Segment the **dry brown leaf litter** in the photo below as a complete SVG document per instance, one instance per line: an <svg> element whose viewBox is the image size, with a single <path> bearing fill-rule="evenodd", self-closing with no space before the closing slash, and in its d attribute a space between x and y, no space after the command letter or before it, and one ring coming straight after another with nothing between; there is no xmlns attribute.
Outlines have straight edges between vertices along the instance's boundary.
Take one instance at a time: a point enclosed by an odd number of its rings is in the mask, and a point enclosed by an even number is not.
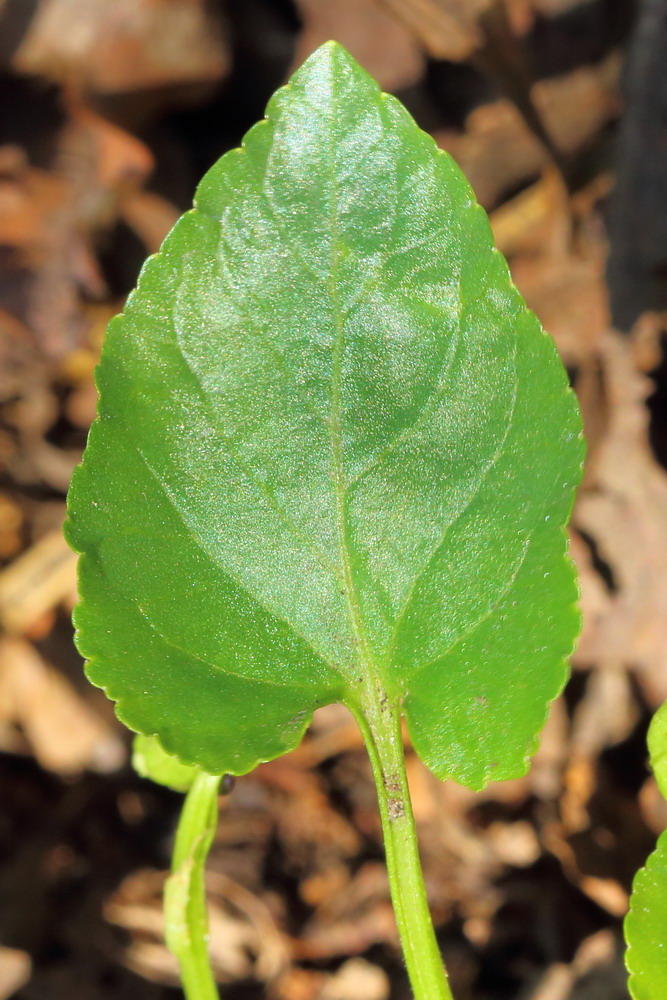
<svg viewBox="0 0 667 1000"><path fill-rule="evenodd" d="M631 877L667 820L667 810L645 768L644 731L649 714L667 694L667 484L651 448L648 399L663 358L662 318L646 317L630 339L610 331L606 305L604 207L614 176L607 135L620 113L618 45L595 61L531 83L527 93L577 180L560 169L494 77L483 100L457 121L429 90L430 59L464 60L489 42L474 5L422 0L331 6L300 0L303 31L267 0L253 0L253 30L240 13L177 0L108 5L44 0L17 41L8 65L22 88L25 125L0 148L0 620L6 635L0 646L0 767L6 816L0 822L0 995L27 1000L82 995L91 1000L167 997L176 971L161 942L160 893L179 799L119 770L127 743L102 696L82 685L68 622L74 590L73 560L59 538L66 484L94 410L92 371L106 321L122 302L143 256L154 251L186 202L200 164L196 128L238 113L239 93L252 100L243 66L263 66L269 50L282 58L282 73L328 36L339 34L387 87L404 88L410 106L461 161L492 216L492 224L525 297L555 336L580 397L590 445L586 476L573 521L573 551L582 576L585 627L567 694L555 704L529 775L475 794L432 778L409 751L408 764L431 904L458 1000L616 1000L625 997L619 931ZM346 711L332 706L318 714L301 749L248 775L224 801L209 868L213 959L226 999L270 997L276 1000L397 1000L408 996L389 899L372 781L358 732ZM577 0L513 0L508 20L520 43L579 8ZM456 102L465 97L471 80L456 75ZM184 128L187 106L203 117Z"/></svg>

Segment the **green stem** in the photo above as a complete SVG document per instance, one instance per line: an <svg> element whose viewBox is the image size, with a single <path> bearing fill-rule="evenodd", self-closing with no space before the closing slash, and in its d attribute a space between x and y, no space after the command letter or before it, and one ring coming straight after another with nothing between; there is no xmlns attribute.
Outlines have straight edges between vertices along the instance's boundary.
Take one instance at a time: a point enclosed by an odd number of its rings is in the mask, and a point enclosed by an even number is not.
<svg viewBox="0 0 667 1000"><path fill-rule="evenodd" d="M390 702L383 692L379 696L369 697L361 710L352 709L362 732L373 770L382 822L387 866L392 900L405 961L415 1000L453 1000L443 965L430 914L419 856L416 831L406 774L399 706Z"/></svg>
<svg viewBox="0 0 667 1000"><path fill-rule="evenodd" d="M218 819L217 799L221 776L212 776L202 772L195 779L186 797L179 821L172 860L172 873L166 882L164 891L165 939L168 947L178 960L185 997L189 1000L220 1000L211 968L208 952L208 921L204 873L207 856L214 837Z"/></svg>

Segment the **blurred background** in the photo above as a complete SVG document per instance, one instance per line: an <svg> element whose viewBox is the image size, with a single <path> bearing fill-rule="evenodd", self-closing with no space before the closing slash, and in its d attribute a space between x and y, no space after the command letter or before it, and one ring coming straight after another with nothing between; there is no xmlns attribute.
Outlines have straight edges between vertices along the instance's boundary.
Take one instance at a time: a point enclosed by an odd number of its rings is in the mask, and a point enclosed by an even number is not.
<svg viewBox="0 0 667 1000"><path fill-rule="evenodd" d="M554 707L529 776L475 793L434 780L408 751L408 763L432 909L457 1000L625 1000L621 925L632 877L667 823L667 809L646 766L645 733L651 714L667 696L667 336L667 0L39 0L0 0L0 628L0 1000L167 1000L178 996L174 964L161 943L160 897L181 797L135 777L128 763L129 740L102 694L86 685L71 638L76 566L61 537L65 492L96 407L92 375L107 320L120 309L143 261L189 204L200 175L260 117L270 94L317 45L332 37L342 42L461 164L486 210L521 292L555 338L580 398L590 449L572 528L572 546L582 577L585 625L567 692ZM300 750L243 778L221 803L220 826L210 860L211 946L223 1000L409 1000L387 888L373 785L359 735L343 708L322 709Z"/></svg>

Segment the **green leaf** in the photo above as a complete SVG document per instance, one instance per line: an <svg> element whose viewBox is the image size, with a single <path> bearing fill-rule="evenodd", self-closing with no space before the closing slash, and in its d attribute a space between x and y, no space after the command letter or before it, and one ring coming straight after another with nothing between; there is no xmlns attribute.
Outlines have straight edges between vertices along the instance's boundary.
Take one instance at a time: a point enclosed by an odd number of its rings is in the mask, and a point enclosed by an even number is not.
<svg viewBox="0 0 667 1000"><path fill-rule="evenodd" d="M135 770L139 775L175 791L186 792L190 789L195 779L201 772L200 767L185 765L177 758L165 752L156 736L136 735L133 742L132 763Z"/></svg>
<svg viewBox="0 0 667 1000"><path fill-rule="evenodd" d="M667 979L667 830L659 838L657 848L650 856L645 867L638 872L634 881L629 910L624 923L625 938L627 943L626 965L630 974L629 987L633 1000L662 1000ZM651 764L662 795L667 797L667 702L655 713L648 731L648 744Z"/></svg>
<svg viewBox="0 0 667 1000"><path fill-rule="evenodd" d="M667 798L667 701L655 713L648 731L647 739L651 764L658 785L663 797Z"/></svg>
<svg viewBox="0 0 667 1000"><path fill-rule="evenodd" d="M523 774L550 702L561 690L578 626L577 590L564 532L584 453L577 407L554 346L511 283L506 264L494 249L488 220L456 165L337 43L329 43L318 50L268 103L267 116L203 178L192 210L178 221L158 255L148 261L122 316L111 322L98 372L99 414L71 489L67 538L81 555L78 639L92 682L104 687L131 729L157 734L166 750L213 773L241 773L296 746L316 706L339 700L369 717L387 701L402 708L416 751L435 773L480 788L487 780Z"/></svg>
<svg viewBox="0 0 667 1000"><path fill-rule="evenodd" d="M651 854L645 867L638 872L634 880L630 908L625 920L624 928L628 949L626 953L626 964L630 973L629 984L630 992L634 1000L663 1000L667 978L667 830L660 835L656 850Z"/></svg>

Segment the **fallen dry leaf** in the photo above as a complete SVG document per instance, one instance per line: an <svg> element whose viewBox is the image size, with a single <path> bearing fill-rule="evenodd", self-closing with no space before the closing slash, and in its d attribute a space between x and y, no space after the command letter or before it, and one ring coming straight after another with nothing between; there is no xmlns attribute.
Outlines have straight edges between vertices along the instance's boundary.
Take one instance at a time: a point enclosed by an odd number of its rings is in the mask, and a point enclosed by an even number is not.
<svg viewBox="0 0 667 1000"><path fill-rule="evenodd" d="M293 68L298 67L315 48L332 38L343 44L387 92L411 86L418 82L424 71L424 58L414 36L396 19L383 10L375 0L338 0L334 5L325 0L298 0L297 4L304 21L293 60Z"/></svg>
<svg viewBox="0 0 667 1000"><path fill-rule="evenodd" d="M592 1000L597 996L602 996L594 985L593 992L578 993L576 982L597 968L612 965L617 950L614 936L609 930L602 930L591 935L582 942L570 964L558 963L551 965L541 978L539 983L526 1000L584 1000L588 996Z"/></svg>
<svg viewBox="0 0 667 1000"><path fill-rule="evenodd" d="M575 509L574 525L594 541L600 556L608 565L614 581L614 592L610 594L607 612L598 619L596 630L578 650L574 661L583 665L593 663L603 670L631 670L637 674L650 705L656 707L667 698L667 577L665 573L665 554L667 550L667 474L654 459L648 440L648 413L644 402L651 391L651 383L635 364L632 340L610 331L603 338L601 352L609 409L609 427L606 435L598 445L593 480L581 492Z"/></svg>
<svg viewBox="0 0 667 1000"><path fill-rule="evenodd" d="M29 29L14 57L13 63L18 72L42 75L98 92L130 91L145 88L222 79L227 71L229 58L222 25L203 0L116 0L111 5L105 0L41 0Z"/></svg>
<svg viewBox="0 0 667 1000"><path fill-rule="evenodd" d="M47 534L0 573L0 624L4 631L13 634L22 634L43 615L69 596L76 584L76 556L66 544L60 528Z"/></svg>
<svg viewBox="0 0 667 1000"><path fill-rule="evenodd" d="M0 1000L8 1000L20 989L30 981L32 965L30 956L24 951L0 946Z"/></svg>
<svg viewBox="0 0 667 1000"><path fill-rule="evenodd" d="M390 988L389 980L385 972L377 966L361 958L353 958L344 963L340 968L327 982L319 995L318 1000L370 1000L385 1000L389 996Z"/></svg>
<svg viewBox="0 0 667 1000"><path fill-rule="evenodd" d="M288 965L286 943L269 910L262 900L223 873L208 872L207 879L209 930L209 950L216 979L221 982L249 979L270 983L277 981L285 974ZM178 982L178 965L163 943L164 918L162 908L162 892L167 873L144 868L129 875L105 905L105 919L131 932L131 940L124 952L123 960L131 969L156 982L174 984Z"/></svg>
<svg viewBox="0 0 667 1000"><path fill-rule="evenodd" d="M539 139L528 127L518 108L507 98L476 107L468 117L463 135L452 131L435 133L436 142L452 154L465 173L481 203L487 208L494 208L506 193L539 176L549 161L548 155ZM542 118L556 148L562 153L571 154L585 146L604 126L619 114L619 106L617 92L621 61L618 53L613 53L598 65L582 68L566 75L537 82L531 89L531 98Z"/></svg>
<svg viewBox="0 0 667 1000"><path fill-rule="evenodd" d="M119 736L76 692L66 679L40 656L32 645L22 639L6 637L0 640L0 718L19 727L30 749L44 769L65 775L75 775L87 767L102 771L115 771L125 758L125 748Z"/></svg>
<svg viewBox="0 0 667 1000"><path fill-rule="evenodd" d="M456 61L465 59L483 43L483 36L479 26L480 15L489 9L494 0L377 0L381 5L406 25L432 58Z"/></svg>

